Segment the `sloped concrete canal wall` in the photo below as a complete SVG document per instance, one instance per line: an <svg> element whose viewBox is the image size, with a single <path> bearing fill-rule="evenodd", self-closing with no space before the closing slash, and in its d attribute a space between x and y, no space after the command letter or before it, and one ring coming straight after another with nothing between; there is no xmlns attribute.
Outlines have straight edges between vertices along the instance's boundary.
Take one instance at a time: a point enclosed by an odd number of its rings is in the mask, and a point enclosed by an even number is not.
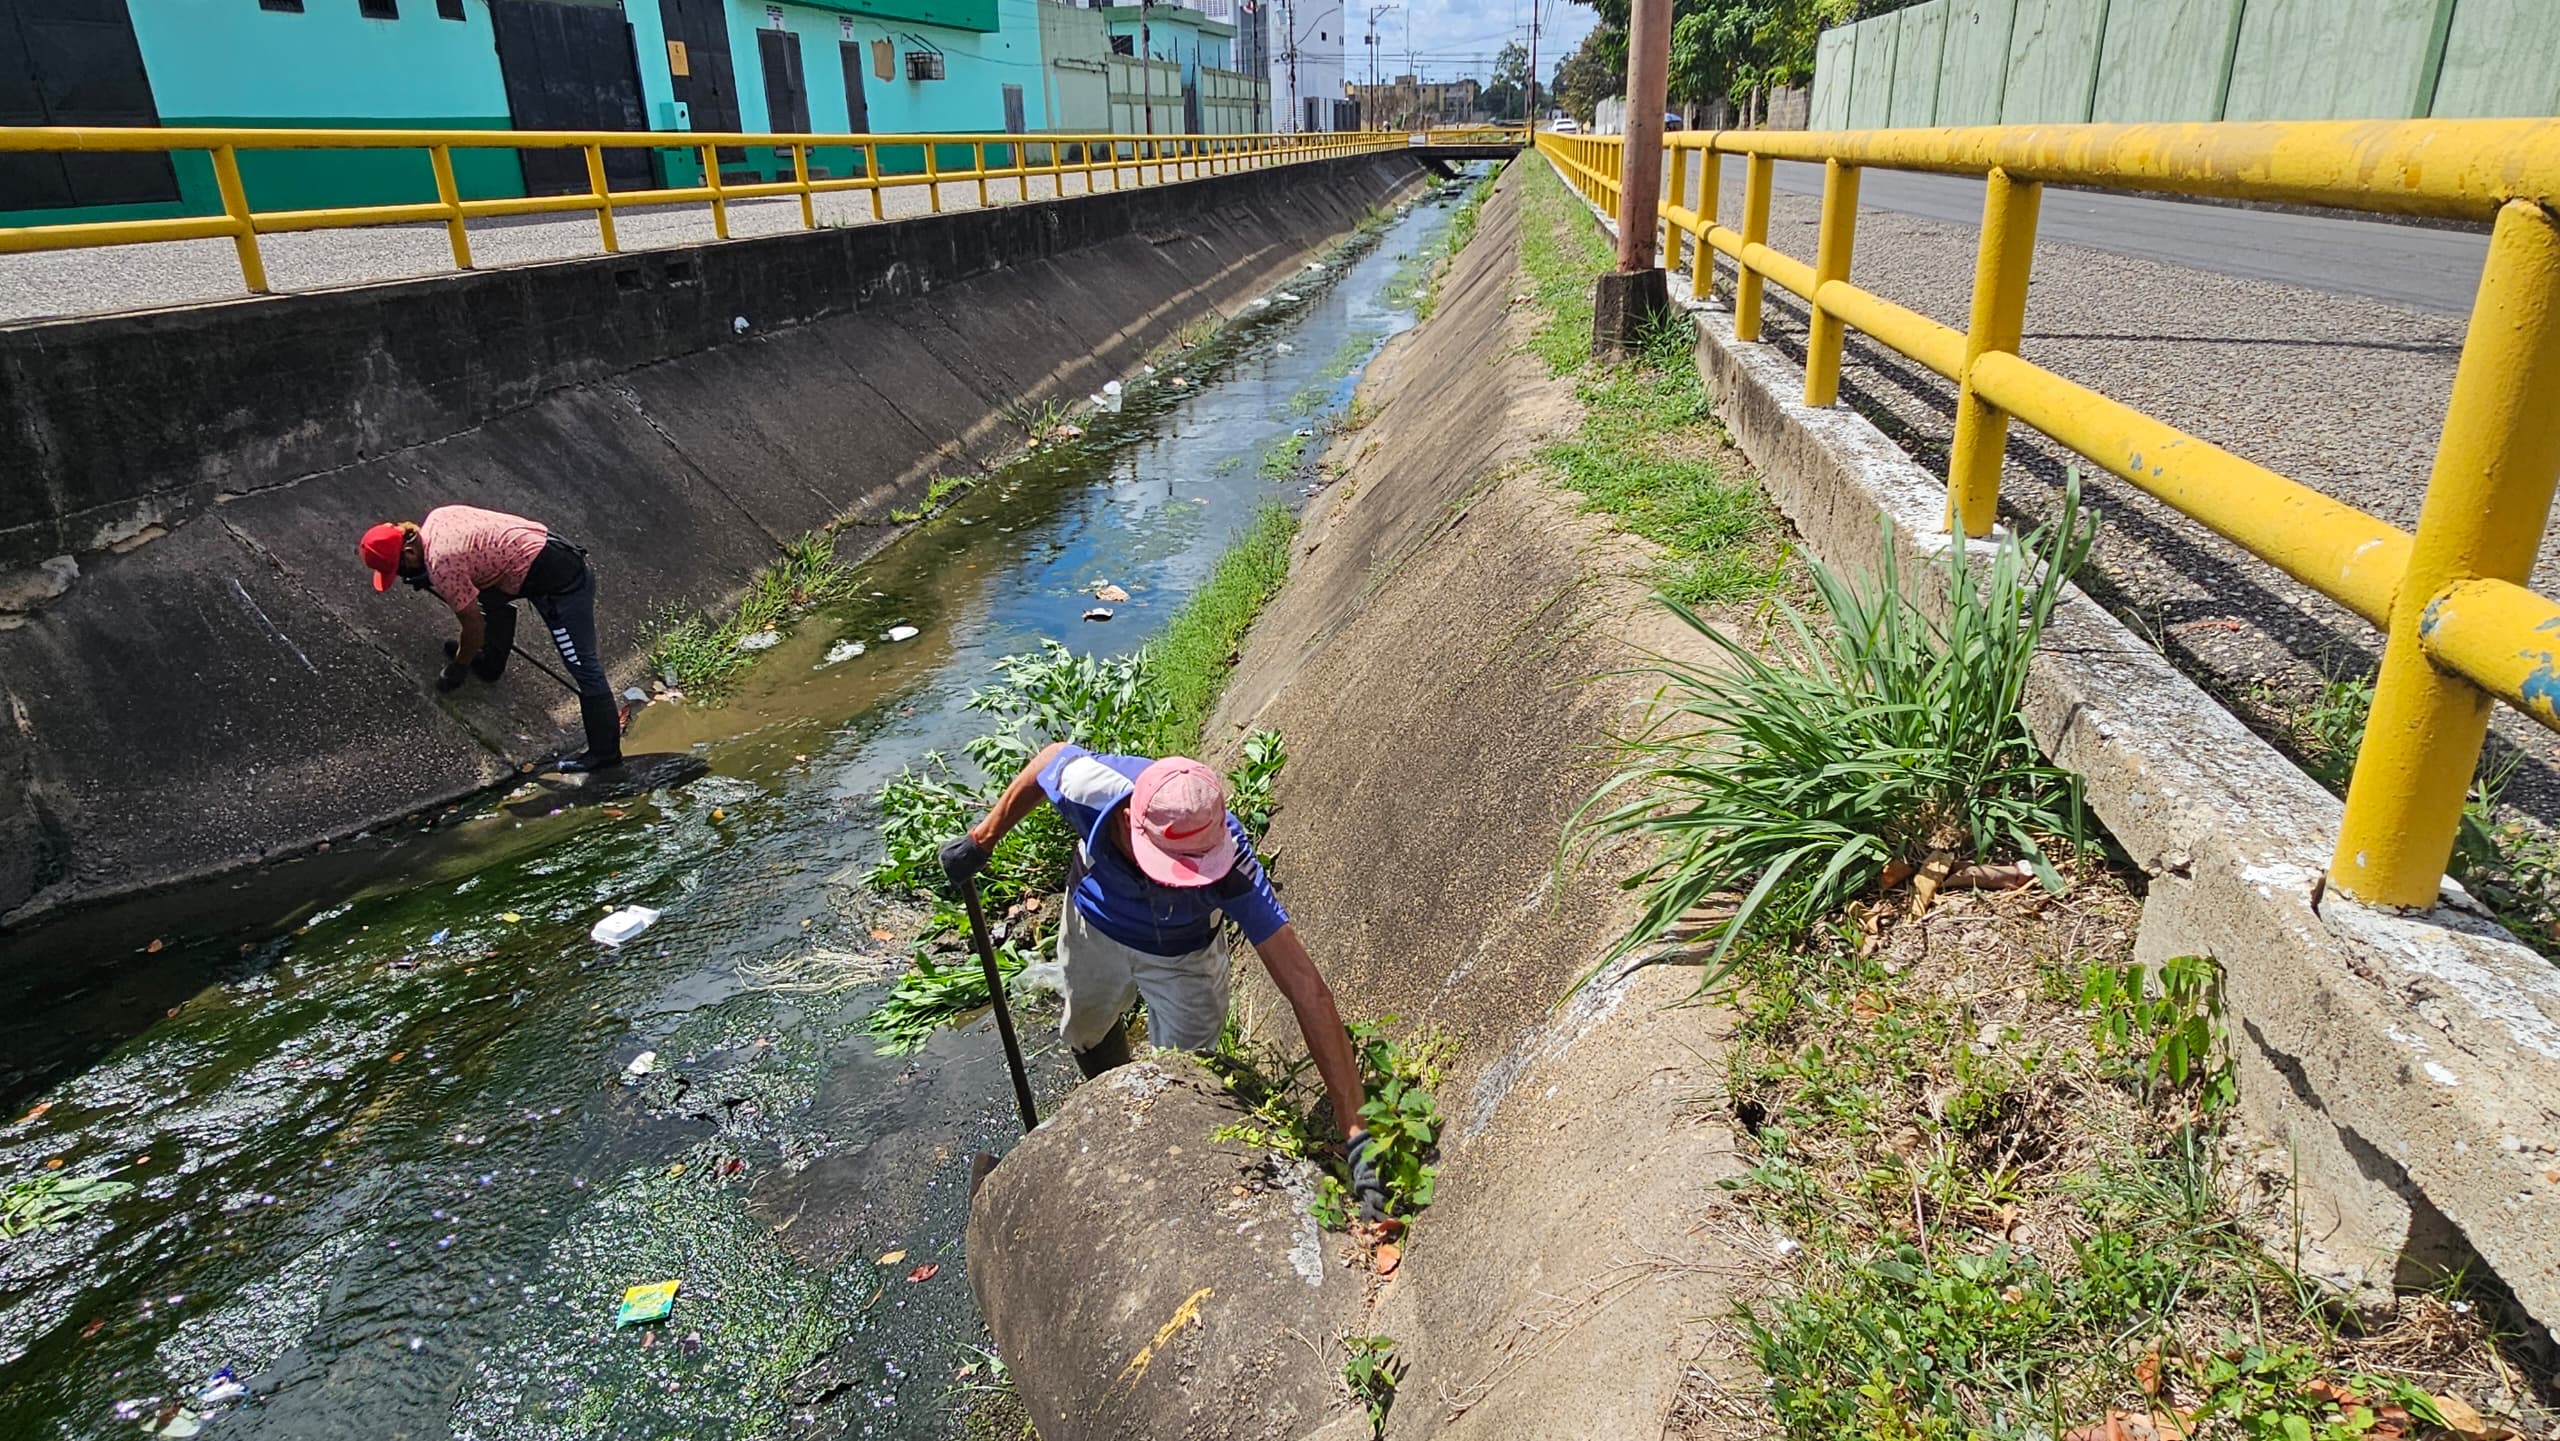
<svg viewBox="0 0 2560 1441"><path fill-rule="evenodd" d="M720 603L792 536L849 516L839 549L875 548L892 532L884 517L940 474L975 469L1019 446L1004 411L1094 389L1211 308L1231 308L1422 177L1415 162L1395 153L858 227L0 331L0 923L294 851L486 787L563 741L571 708L539 680L437 696L428 684L448 622L435 604L372 593L353 551L364 525L455 501L529 513L590 546L601 581L603 640L620 686L655 613Z"/></svg>

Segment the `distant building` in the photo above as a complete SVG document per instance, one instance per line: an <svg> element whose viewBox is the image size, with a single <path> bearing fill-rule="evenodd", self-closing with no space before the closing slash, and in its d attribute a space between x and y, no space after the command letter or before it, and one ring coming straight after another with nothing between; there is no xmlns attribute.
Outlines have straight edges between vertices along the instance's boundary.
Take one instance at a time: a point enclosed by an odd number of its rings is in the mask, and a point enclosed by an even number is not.
<svg viewBox="0 0 2560 1441"><path fill-rule="evenodd" d="M1349 108L1344 103L1346 18L1343 0L1258 0L1264 6L1274 130L1282 132L1333 131L1355 128L1357 122L1346 118Z"/></svg>
<svg viewBox="0 0 2560 1441"><path fill-rule="evenodd" d="M1481 83L1472 78L1443 82L1424 82L1409 74L1377 85L1356 84L1348 87L1353 104L1373 128L1406 129L1475 123L1485 119Z"/></svg>

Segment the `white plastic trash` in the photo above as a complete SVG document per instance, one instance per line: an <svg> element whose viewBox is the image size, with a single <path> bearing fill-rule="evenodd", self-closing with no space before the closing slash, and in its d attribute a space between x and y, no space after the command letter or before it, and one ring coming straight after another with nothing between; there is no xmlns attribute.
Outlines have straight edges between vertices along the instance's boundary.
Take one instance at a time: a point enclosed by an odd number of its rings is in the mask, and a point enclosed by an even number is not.
<svg viewBox="0 0 2560 1441"><path fill-rule="evenodd" d="M920 634L919 629L911 625L897 625L889 629L885 634L885 639L891 642L904 642Z"/></svg>
<svg viewBox="0 0 2560 1441"><path fill-rule="evenodd" d="M740 638L737 643L737 648L742 651L754 652L771 648L780 642L781 636L777 630L768 629L749 634Z"/></svg>
<svg viewBox="0 0 2560 1441"><path fill-rule="evenodd" d="M620 908L599 921L591 931L591 939L608 947L618 947L645 931L660 918L661 911L646 907L633 905Z"/></svg>

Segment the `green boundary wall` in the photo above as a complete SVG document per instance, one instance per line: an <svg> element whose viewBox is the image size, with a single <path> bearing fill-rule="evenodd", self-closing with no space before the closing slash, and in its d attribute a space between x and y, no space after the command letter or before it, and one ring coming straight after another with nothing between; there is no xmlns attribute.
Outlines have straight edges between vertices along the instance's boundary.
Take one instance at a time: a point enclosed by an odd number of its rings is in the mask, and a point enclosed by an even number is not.
<svg viewBox="0 0 2560 1441"><path fill-rule="evenodd" d="M1930 0L1822 33L1818 45L1809 124L1814 129L1900 126L2219 120L2546 116L2560 110L2560 0Z"/></svg>

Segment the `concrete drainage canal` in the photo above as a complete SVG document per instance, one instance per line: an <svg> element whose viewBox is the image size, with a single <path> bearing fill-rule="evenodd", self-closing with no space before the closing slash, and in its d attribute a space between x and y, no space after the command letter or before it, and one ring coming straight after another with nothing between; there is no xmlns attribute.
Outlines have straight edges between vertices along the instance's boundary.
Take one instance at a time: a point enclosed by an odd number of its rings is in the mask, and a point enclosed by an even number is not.
<svg viewBox="0 0 2560 1441"><path fill-rule="evenodd" d="M869 1027L921 918L868 888L884 781L985 728L964 705L996 659L1054 637L1095 653L1131 650L1180 605L1264 504L1302 500L1321 428L1339 420L1359 372L1389 335L1412 324L1414 285L1455 201L1454 186L1394 217L1374 242L1274 293L1158 375L1132 377L1115 413L1063 418L1085 432L1002 469L866 565L850 597L804 616L763 649L724 705L652 705L633 725L634 750L691 752L709 772L691 785L578 808L493 796L416 830L0 938L14 1000L0 1020L0 1180L20 1202L93 1175L133 1189L0 1240L0 1433L14 1438L136 1435L576 1437L959 1436L994 1376L959 1254L971 1152L1005 1149L1017 1129L1004 1062L983 1016L931 1035L913 1055L883 1054ZM1036 1013L1024 1019L1045 1107L1074 1077ZM614 951L590 940L590 926L624 903L660 909L656 925ZM664 1322L617 1328L626 1287L681 1281ZM1103 581L1128 592L1107 621L1084 619Z"/></svg>

